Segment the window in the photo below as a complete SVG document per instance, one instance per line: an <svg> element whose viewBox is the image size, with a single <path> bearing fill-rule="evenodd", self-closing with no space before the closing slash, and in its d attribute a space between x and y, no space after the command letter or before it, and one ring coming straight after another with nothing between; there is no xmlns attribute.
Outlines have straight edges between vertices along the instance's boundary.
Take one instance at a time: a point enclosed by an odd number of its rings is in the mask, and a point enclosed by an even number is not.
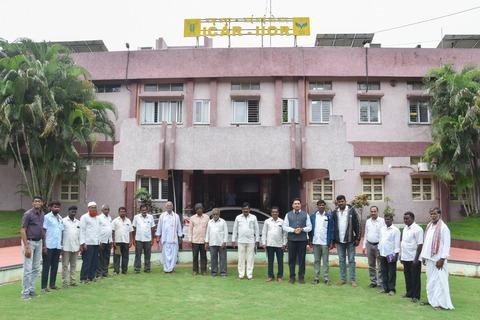
<svg viewBox="0 0 480 320"><path fill-rule="evenodd" d="M425 85L420 81L408 81L407 84L407 89L410 90L425 90Z"/></svg>
<svg viewBox="0 0 480 320"><path fill-rule="evenodd" d="M294 123L299 123L298 107L298 99L283 99L282 102L282 122L285 123L291 123L293 119Z"/></svg>
<svg viewBox="0 0 480 320"><path fill-rule="evenodd" d="M412 178L412 200L416 201L427 200L431 200L433 199L432 178Z"/></svg>
<svg viewBox="0 0 480 320"><path fill-rule="evenodd" d="M361 163L361 165L383 165L383 157L375 156L368 156L366 157L360 157Z"/></svg>
<svg viewBox="0 0 480 320"><path fill-rule="evenodd" d="M120 84L95 84L95 91L98 93L107 93L120 92L121 86Z"/></svg>
<svg viewBox="0 0 480 320"><path fill-rule="evenodd" d="M260 82L232 82L231 85L231 90L260 90Z"/></svg>
<svg viewBox="0 0 480 320"><path fill-rule="evenodd" d="M168 200L168 180L147 177L144 177L140 178L140 187L146 189L150 194L152 198L152 200L161 200L165 201Z"/></svg>
<svg viewBox="0 0 480 320"><path fill-rule="evenodd" d="M310 81L309 84L309 89L312 90L332 90L332 82L330 81Z"/></svg>
<svg viewBox="0 0 480 320"><path fill-rule="evenodd" d="M358 82L357 84L358 90L364 91L373 90L380 90L380 82Z"/></svg>
<svg viewBox="0 0 480 320"><path fill-rule="evenodd" d="M156 124L164 122L164 121L170 124L174 122L178 123L182 123L182 101L146 101L143 103L143 107L141 115L141 120L142 124Z"/></svg>
<svg viewBox="0 0 480 320"><path fill-rule="evenodd" d="M194 100L193 105L194 103L194 116L193 114L194 119L193 120L195 124L209 124L210 122L210 100Z"/></svg>
<svg viewBox="0 0 480 320"><path fill-rule="evenodd" d="M91 158L89 159L85 158L81 160L81 166L92 165L97 165L95 166L102 165L109 165L113 164L113 158L111 157L94 157L96 158Z"/></svg>
<svg viewBox="0 0 480 320"><path fill-rule="evenodd" d="M415 101L410 101L410 105L409 110L410 110L409 117L409 122L411 123L422 124L426 124L430 123L430 118L429 103L426 101L417 101L413 100Z"/></svg>
<svg viewBox="0 0 480 320"><path fill-rule="evenodd" d="M310 114L310 118L312 123L327 123L329 122L332 106L332 101L330 100L312 100L311 103Z"/></svg>
<svg viewBox="0 0 480 320"><path fill-rule="evenodd" d="M65 201L78 201L79 199L79 179L75 179L67 180L66 179L61 182L60 193L60 200Z"/></svg>
<svg viewBox="0 0 480 320"><path fill-rule="evenodd" d="M234 100L232 104L233 104L233 123L259 123L259 100Z"/></svg>
<svg viewBox="0 0 480 320"><path fill-rule="evenodd" d="M328 179L329 178L325 178L323 179L319 179L313 182L312 187L312 200L315 202L319 200L332 201L333 201L334 189L333 181Z"/></svg>
<svg viewBox="0 0 480 320"><path fill-rule="evenodd" d="M366 178L362 178L362 192L368 196L368 200L379 201L383 201L384 195L384 178L380 177L364 177Z"/></svg>
<svg viewBox="0 0 480 320"><path fill-rule="evenodd" d="M359 117L360 123L380 123L380 104L379 100L360 100Z"/></svg>
<svg viewBox="0 0 480 320"><path fill-rule="evenodd" d="M144 91L148 92L163 91L183 91L183 83L159 83L161 84L153 83L149 83L144 85Z"/></svg>
<svg viewBox="0 0 480 320"><path fill-rule="evenodd" d="M411 156L410 159L410 165L418 165L419 162L422 162L422 157L418 156Z"/></svg>

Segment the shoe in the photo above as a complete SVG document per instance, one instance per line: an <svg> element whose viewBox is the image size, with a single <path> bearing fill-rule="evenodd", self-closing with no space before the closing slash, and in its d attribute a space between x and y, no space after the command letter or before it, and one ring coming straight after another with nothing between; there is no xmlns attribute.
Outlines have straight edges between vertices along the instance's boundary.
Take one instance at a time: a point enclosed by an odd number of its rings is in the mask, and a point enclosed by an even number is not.
<svg viewBox="0 0 480 320"><path fill-rule="evenodd" d="M394 296L395 295L395 291L391 291L389 292L388 293L389 296Z"/></svg>
<svg viewBox="0 0 480 320"><path fill-rule="evenodd" d="M127 271L122 271L122 274L125 274L123 275L127 274Z"/></svg>
<svg viewBox="0 0 480 320"><path fill-rule="evenodd" d="M193 273L192 271L192 276L196 276L197 274L198 273L194 271Z"/></svg>
<svg viewBox="0 0 480 320"><path fill-rule="evenodd" d="M277 282L282 283L283 282L283 278L277 278Z"/></svg>
<svg viewBox="0 0 480 320"><path fill-rule="evenodd" d="M140 270L135 270L135 274L139 274L140 272Z"/></svg>
<svg viewBox="0 0 480 320"><path fill-rule="evenodd" d="M228 276L225 274L221 274L222 279L223 278L226 278Z"/></svg>
<svg viewBox="0 0 480 320"><path fill-rule="evenodd" d="M35 297L39 295L34 291L30 291L29 296L31 297Z"/></svg>
<svg viewBox="0 0 480 320"><path fill-rule="evenodd" d="M61 289L56 286L51 286L50 289L53 290L58 290Z"/></svg>
<svg viewBox="0 0 480 320"><path fill-rule="evenodd" d="M377 286L377 284L375 283L370 283L368 287L371 288L376 288Z"/></svg>
<svg viewBox="0 0 480 320"><path fill-rule="evenodd" d="M247 280L253 280L253 277L247 277Z"/></svg>
<svg viewBox="0 0 480 320"><path fill-rule="evenodd" d="M402 298L406 298L411 299L411 297L405 294L400 297Z"/></svg>
<svg viewBox="0 0 480 320"><path fill-rule="evenodd" d="M411 302L416 304L417 302L418 304L418 299L417 298L413 298L412 297Z"/></svg>
<svg viewBox="0 0 480 320"><path fill-rule="evenodd" d="M22 299L25 301L31 300L31 298L30 294L22 294Z"/></svg>
<svg viewBox="0 0 480 320"><path fill-rule="evenodd" d="M424 301L419 304L422 306L430 306L429 302L428 301Z"/></svg>
<svg viewBox="0 0 480 320"><path fill-rule="evenodd" d="M312 282L312 284L317 285L315 284L319 284L319 280L318 279L314 279Z"/></svg>
<svg viewBox="0 0 480 320"><path fill-rule="evenodd" d="M273 278L268 278L267 277L266 282L272 282L273 280Z"/></svg>
<svg viewBox="0 0 480 320"><path fill-rule="evenodd" d="M206 276L207 274L207 272L202 272L202 276Z"/></svg>
<svg viewBox="0 0 480 320"><path fill-rule="evenodd" d="M351 286L355 288L356 287L358 286L356 282L355 281L351 281Z"/></svg>
<svg viewBox="0 0 480 320"><path fill-rule="evenodd" d="M238 280L243 280L244 278L245 277L240 277L239 275Z"/></svg>
<svg viewBox="0 0 480 320"><path fill-rule="evenodd" d="M330 286L331 285L331 281L329 279L325 279L324 282L327 286Z"/></svg>
<svg viewBox="0 0 480 320"><path fill-rule="evenodd" d="M384 290L381 290L377 292L380 294L385 294L388 292Z"/></svg>
<svg viewBox="0 0 480 320"><path fill-rule="evenodd" d="M152 271L150 270L144 270L145 273L150 273Z"/></svg>
<svg viewBox="0 0 480 320"><path fill-rule="evenodd" d="M295 282L295 278L290 278L289 281L290 284L294 284Z"/></svg>
<svg viewBox="0 0 480 320"><path fill-rule="evenodd" d="M342 286L346 284L346 281L342 280L337 283L339 284L337 285Z"/></svg>
<svg viewBox="0 0 480 320"><path fill-rule="evenodd" d="M51 291L47 288L44 288L40 290L45 293L47 293Z"/></svg>
<svg viewBox="0 0 480 320"><path fill-rule="evenodd" d="M303 278L298 280L299 284L305 284L305 280Z"/></svg>

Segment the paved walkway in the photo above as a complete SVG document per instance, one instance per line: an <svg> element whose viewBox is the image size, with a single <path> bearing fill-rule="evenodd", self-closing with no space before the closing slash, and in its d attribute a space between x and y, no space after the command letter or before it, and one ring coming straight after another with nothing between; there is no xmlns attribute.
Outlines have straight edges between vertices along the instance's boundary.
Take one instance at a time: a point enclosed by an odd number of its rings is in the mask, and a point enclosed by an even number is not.
<svg viewBox="0 0 480 320"><path fill-rule="evenodd" d="M21 246L16 246L14 247L0 248L0 268L12 266L24 263L23 262L22 252ZM456 248L451 248L450 260L453 260L466 262L480 264L480 251L464 249ZM362 252L361 245L357 249L357 253L361 254ZM159 248L155 245L153 249L157 249Z"/></svg>

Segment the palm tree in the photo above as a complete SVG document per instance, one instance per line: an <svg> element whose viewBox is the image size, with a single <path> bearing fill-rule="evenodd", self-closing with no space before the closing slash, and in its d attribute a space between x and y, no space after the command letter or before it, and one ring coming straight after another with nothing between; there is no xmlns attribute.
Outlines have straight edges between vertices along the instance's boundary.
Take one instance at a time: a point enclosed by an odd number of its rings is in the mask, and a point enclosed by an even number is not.
<svg viewBox="0 0 480 320"><path fill-rule="evenodd" d="M112 104L95 100L94 88L85 69L74 64L66 48L57 44L35 43L26 39L11 43L0 39L0 153L13 158L23 177L24 191L31 196L40 195L47 199L51 199L54 185L62 177L72 177L72 168L79 168L80 156L75 147L79 145L86 146L90 152L94 147L100 133L114 141L115 132L114 122L109 118L109 111L116 117L116 110Z"/></svg>
<svg viewBox="0 0 480 320"><path fill-rule="evenodd" d="M467 215L480 213L480 75L480 69L472 67L466 67L460 72L455 71L452 65L446 65L439 68L431 70L424 79L429 92L432 96L431 102L432 122L432 134L433 144L428 147L425 154L427 160L435 162L434 172L440 180L455 185L455 192L460 195L465 195L462 200Z"/></svg>

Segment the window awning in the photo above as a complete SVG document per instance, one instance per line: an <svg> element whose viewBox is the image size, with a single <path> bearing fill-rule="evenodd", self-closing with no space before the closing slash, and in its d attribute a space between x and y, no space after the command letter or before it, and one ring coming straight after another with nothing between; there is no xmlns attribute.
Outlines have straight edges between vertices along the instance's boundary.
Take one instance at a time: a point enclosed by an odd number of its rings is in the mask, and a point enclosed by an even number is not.
<svg viewBox="0 0 480 320"><path fill-rule="evenodd" d="M433 178L433 173L431 172L411 172L410 175L413 178Z"/></svg>
<svg viewBox="0 0 480 320"><path fill-rule="evenodd" d="M157 98L164 99L181 99L185 98L183 92L177 92L161 91L159 92L141 92L139 95L140 98L147 99L159 99Z"/></svg>
<svg viewBox="0 0 480 320"><path fill-rule="evenodd" d="M382 92L358 92L357 95L358 98L365 99L379 99L383 97L384 95L384 93Z"/></svg>
<svg viewBox="0 0 480 320"><path fill-rule="evenodd" d="M231 92L230 97L233 99L247 99L260 100L261 95L259 94L261 93L254 93L242 91L238 91L240 92Z"/></svg>
<svg viewBox="0 0 480 320"><path fill-rule="evenodd" d="M311 91L308 93L308 97L311 99L332 99L335 95L335 93L330 91L324 92Z"/></svg>
<svg viewBox="0 0 480 320"><path fill-rule="evenodd" d="M388 173L390 172L380 171L362 171L364 172L360 172L360 176L363 177L380 177L378 176L384 177L390 174Z"/></svg>

